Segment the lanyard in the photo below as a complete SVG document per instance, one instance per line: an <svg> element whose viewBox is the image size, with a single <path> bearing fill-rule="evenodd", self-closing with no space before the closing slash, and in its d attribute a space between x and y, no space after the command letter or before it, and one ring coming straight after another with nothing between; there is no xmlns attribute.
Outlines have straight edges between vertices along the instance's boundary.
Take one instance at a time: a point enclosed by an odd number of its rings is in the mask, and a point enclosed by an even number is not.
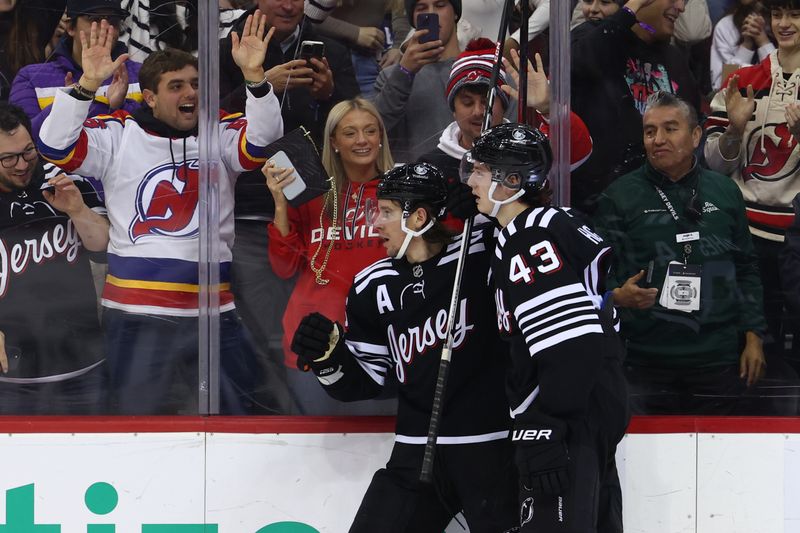
<svg viewBox="0 0 800 533"><path fill-rule="evenodd" d="M654 184L654 187L669 212L676 223L676 229L680 232L679 222L680 224L680 219L673 205L661 188ZM692 252L692 247L690 242L684 242L683 250L684 254L684 264L688 264L688 259ZM693 195L694 197L694 190Z"/></svg>

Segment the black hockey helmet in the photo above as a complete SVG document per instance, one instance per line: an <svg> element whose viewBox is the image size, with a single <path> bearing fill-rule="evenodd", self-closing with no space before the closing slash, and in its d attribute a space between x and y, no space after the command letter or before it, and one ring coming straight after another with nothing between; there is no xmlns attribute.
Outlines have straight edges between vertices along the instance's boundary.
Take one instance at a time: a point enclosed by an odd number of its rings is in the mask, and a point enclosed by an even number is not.
<svg viewBox="0 0 800 533"><path fill-rule="evenodd" d="M384 174L379 182L376 195L378 199L387 199L399 201L404 212L410 212L420 204L424 203L431 206L435 217L439 218L444 215L447 201L447 192L446 181L440 170L434 165L424 162L407 164L392 168Z"/></svg>
<svg viewBox="0 0 800 533"><path fill-rule="evenodd" d="M535 195L545 186L548 174L552 165L552 152L549 141L541 131L526 124L512 123L503 123L487 130L474 141L470 156L473 161L483 163L490 168L493 180L508 185L505 181L507 176L515 174L520 176L522 189Z"/></svg>

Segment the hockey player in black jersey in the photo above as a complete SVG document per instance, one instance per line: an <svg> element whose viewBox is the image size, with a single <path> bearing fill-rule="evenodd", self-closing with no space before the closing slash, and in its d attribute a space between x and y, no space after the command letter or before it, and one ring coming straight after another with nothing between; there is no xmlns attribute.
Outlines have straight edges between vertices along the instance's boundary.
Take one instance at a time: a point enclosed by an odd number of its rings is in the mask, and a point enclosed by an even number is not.
<svg viewBox="0 0 800 533"><path fill-rule="evenodd" d="M517 485L509 433L511 423L503 380L508 363L508 347L498 336L493 300L486 282L495 227L476 228L470 235L469 251L454 329L454 343L433 472L433 485L418 482L426 439L461 239L453 236L439 221L444 214L447 194L444 177L432 164L420 163L398 167L387 172L377 188L378 203L370 218L383 240L389 257L376 262L356 275L346 303L347 330L317 313L304 317L291 344L302 370L310 368L330 396L346 402L376 397L388 379L399 381L395 446L386 467L375 473L350 530L357 533L441 533L456 513L462 510L472 533L497 533L516 530L518 522Z"/></svg>
<svg viewBox="0 0 800 533"><path fill-rule="evenodd" d="M478 210L497 219L502 228L491 260L498 328L511 344L511 370L509 374L509 403L514 421L512 438L519 475L520 526L522 532L605 533L622 531L620 490L614 459L616 446L624 434L628 421L626 386L621 369L621 347L613 326L613 305L603 306L604 284L611 249L589 228L564 209L549 207L547 176L552 159L548 140L537 130L523 124L502 124L484 132L464 158L461 174L476 198Z"/></svg>

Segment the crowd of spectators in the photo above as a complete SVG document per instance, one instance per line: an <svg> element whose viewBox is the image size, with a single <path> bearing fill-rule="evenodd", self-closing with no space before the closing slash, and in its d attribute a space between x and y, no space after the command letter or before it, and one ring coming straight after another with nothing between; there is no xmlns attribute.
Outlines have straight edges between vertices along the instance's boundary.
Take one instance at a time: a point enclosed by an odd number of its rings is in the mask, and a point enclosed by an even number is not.
<svg viewBox="0 0 800 533"><path fill-rule="evenodd" d="M198 90L219 90L224 179L220 226L223 263L220 269L223 411L255 414L386 414L394 411L391 386L382 398L345 406L321 394L312 377L299 371L290 341L303 315L316 311L344 324L345 300L356 273L387 254L383 242L367 220L379 177L395 165L423 161L437 165L449 183L452 206L463 200L458 167L481 131L502 0L220 0L219 88L197 87L198 0L0 0L0 395L0 414L85 413L169 414L197 412L197 272L184 276L197 262L198 234L197 134ZM796 414L800 365L800 251L800 104L800 0L574 0L571 55L572 159L570 205L612 245L615 260L609 283L629 352L626 367L635 413L696 414ZM307 136L309 158L318 160L330 177L329 191L297 207L286 200L292 172L266 160L269 143L299 129ZM545 131L549 126L548 51L549 0L531 0L527 121ZM491 124L517 120L518 17L513 19ZM438 17L438 36L417 25L421 13ZM697 298L669 300L670 292L697 289ZM667 151L679 162L664 164ZM305 56L310 41L317 54Z"/></svg>

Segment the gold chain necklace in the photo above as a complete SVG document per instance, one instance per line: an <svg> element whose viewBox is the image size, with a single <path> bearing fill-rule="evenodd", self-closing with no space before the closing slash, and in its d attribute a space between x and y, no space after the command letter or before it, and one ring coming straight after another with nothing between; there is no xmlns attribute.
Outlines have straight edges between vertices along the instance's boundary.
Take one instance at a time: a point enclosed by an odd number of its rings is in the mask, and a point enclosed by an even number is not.
<svg viewBox="0 0 800 533"><path fill-rule="evenodd" d="M316 267L315 263L322 246L325 236L324 216L325 210L324 205L320 212L320 216L319 223L322 233L318 246L310 261L310 268L315 274L315 283L323 286L328 284L331 280L322 278L322 275L325 270L331 254L334 243L334 239L329 239L328 246L321 267ZM333 205L332 228L337 228L338 220L338 188L332 176L330 177L332 198L333 198Z"/></svg>

